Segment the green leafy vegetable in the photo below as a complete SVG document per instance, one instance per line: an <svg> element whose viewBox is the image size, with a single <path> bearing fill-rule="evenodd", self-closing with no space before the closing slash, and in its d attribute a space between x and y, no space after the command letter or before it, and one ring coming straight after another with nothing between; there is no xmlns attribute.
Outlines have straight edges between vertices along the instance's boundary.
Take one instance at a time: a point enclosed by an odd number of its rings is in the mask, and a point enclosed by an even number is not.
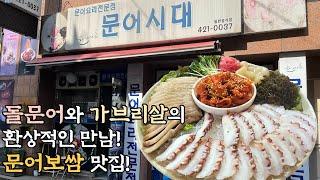
<svg viewBox="0 0 320 180"><path fill-rule="evenodd" d="M187 132L191 130L195 127L195 124L193 123L191 124L186 124L184 128L183 127L183 131Z"/></svg>
<svg viewBox="0 0 320 180"><path fill-rule="evenodd" d="M303 109L303 108L301 100L301 96L299 94L299 98L298 96L297 100L299 103L294 107L292 109L297 111L301 111L302 113Z"/></svg>
<svg viewBox="0 0 320 180"><path fill-rule="evenodd" d="M291 82L287 76L281 74L277 71L272 71L269 76L262 80L261 83L257 85L257 95L255 99L255 103L258 104L264 104L264 103L277 105L279 106L283 106L287 109L292 109L297 106L300 102L299 95L299 87L298 87Z"/></svg>
<svg viewBox="0 0 320 180"><path fill-rule="evenodd" d="M160 81L162 82L166 82L169 79L174 78L187 76L191 76L200 77L215 73L218 71L219 64L220 60L220 56L199 56L198 59L194 60L191 64L190 66L178 67L180 68L176 71L171 71L167 74L162 77Z"/></svg>
<svg viewBox="0 0 320 180"><path fill-rule="evenodd" d="M218 71L219 64L220 60L220 56L199 56L199 58L193 61L191 65L189 67L191 71L191 72L187 74L194 76L200 77L215 73Z"/></svg>
<svg viewBox="0 0 320 180"><path fill-rule="evenodd" d="M186 73L190 72L189 67L187 66L183 66L185 67L179 67L177 71L171 71L167 74L163 76L160 80L161 82L165 82L169 79L174 78L186 76L190 76Z"/></svg>

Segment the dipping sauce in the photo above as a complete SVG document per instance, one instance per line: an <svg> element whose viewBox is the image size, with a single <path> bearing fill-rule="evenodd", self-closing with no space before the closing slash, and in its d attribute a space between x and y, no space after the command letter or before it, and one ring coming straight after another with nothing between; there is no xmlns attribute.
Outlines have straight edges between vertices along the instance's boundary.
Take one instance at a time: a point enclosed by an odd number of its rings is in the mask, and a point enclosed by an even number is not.
<svg viewBox="0 0 320 180"><path fill-rule="evenodd" d="M207 105L220 108L226 108L235 107L243 104L247 102L252 98L253 94L253 82L246 78L240 76L234 73L228 72L219 72L219 73L212 75L206 77L201 80L196 86L195 92L198 100Z"/></svg>

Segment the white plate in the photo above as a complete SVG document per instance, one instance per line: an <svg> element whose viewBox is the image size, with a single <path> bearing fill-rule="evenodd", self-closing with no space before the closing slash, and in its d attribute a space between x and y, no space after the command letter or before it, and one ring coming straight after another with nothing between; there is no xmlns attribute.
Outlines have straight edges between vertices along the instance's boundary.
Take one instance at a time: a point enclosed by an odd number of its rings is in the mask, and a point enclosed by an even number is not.
<svg viewBox="0 0 320 180"><path fill-rule="evenodd" d="M144 152L143 141L143 132L142 130L144 125L143 125L142 121L135 121L135 133L137 141L137 143L143 154L146 158L151 164L154 167L163 174L171 179L180 179L182 180L195 179L189 176L183 176L177 173L166 169L154 160L155 156L154 153L148 154ZM310 115L316 119L316 115L312 106L308 99L300 91L302 105L305 113L309 115ZM292 174L301 167L308 158L312 152L312 151L307 154L306 158L294 167L289 168L288 171L284 172L281 176L270 178L273 179L284 179L284 178L289 176ZM142 103L147 104L149 101L152 94L152 92L155 88L156 86L160 84L160 82L158 82L152 86L144 96L143 99ZM316 128L315 133L319 132Z"/></svg>

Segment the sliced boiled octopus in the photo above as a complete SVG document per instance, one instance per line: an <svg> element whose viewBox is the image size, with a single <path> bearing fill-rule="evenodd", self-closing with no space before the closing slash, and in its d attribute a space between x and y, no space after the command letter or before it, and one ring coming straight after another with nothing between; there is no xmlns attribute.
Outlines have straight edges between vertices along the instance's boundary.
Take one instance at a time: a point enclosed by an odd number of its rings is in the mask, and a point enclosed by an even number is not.
<svg viewBox="0 0 320 180"><path fill-rule="evenodd" d="M238 147L239 166L239 168L235 175L233 177L234 180L242 179L245 180L250 180L253 176L255 169L256 165L255 164L251 150L249 147L243 144Z"/></svg>
<svg viewBox="0 0 320 180"><path fill-rule="evenodd" d="M224 154L224 149L223 142L219 140L213 140L209 149L209 154L201 170L197 175L196 177L199 178L204 178L209 176L220 169ZM211 160L208 160L209 159Z"/></svg>
<svg viewBox="0 0 320 180"><path fill-rule="evenodd" d="M235 146L230 146L232 147L225 148L224 152L224 156L221 165L221 167L217 174L216 178L219 179L224 179L232 177L238 170L239 162L238 154Z"/></svg>
<svg viewBox="0 0 320 180"><path fill-rule="evenodd" d="M222 121L223 130L224 142L224 146L227 147L233 146L237 144L238 144L239 138L239 133L240 129L238 127L236 122L233 117L234 116L225 115L227 116L223 116Z"/></svg>
<svg viewBox="0 0 320 180"><path fill-rule="evenodd" d="M185 166L192 160L192 158L197 151L197 150L204 140L207 133L212 127L213 120L213 116L207 113L206 113L204 117L204 121L202 126L201 127L196 133L194 140L184 148L184 150L177 154L175 158L166 166L167 169L172 170L176 170Z"/></svg>

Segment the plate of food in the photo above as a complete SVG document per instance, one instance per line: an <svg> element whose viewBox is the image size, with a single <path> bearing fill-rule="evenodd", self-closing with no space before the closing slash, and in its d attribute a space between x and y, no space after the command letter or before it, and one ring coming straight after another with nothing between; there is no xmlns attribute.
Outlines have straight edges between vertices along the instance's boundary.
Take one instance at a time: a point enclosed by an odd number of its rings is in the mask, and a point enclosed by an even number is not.
<svg viewBox="0 0 320 180"><path fill-rule="evenodd" d="M314 147L317 135L317 125L316 118L313 108L307 98L302 94L297 86L290 82L288 77L275 71L243 61L241 62L234 58L222 56L201 56L188 66L180 68L176 71L171 71L152 87L144 96L143 103L149 106L162 104L169 108L183 106L185 107L184 124L177 120L167 120L169 114L165 114L166 124L153 124L140 121L135 122L137 142L142 152L151 164L162 173L172 179L282 179L289 176L299 168L310 155Z"/></svg>

